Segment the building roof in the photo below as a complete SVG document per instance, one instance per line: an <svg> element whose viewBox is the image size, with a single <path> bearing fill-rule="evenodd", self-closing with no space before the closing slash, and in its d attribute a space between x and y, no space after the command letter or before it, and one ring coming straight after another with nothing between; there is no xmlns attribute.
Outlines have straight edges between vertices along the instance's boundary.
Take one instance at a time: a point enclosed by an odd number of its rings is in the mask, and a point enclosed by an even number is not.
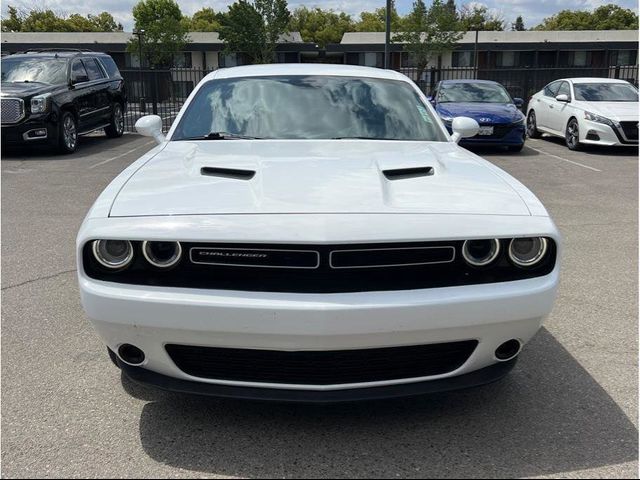
<svg viewBox="0 0 640 480"><path fill-rule="evenodd" d="M478 31L478 43L548 43L607 42L638 42L638 33L634 30L599 30L595 31ZM385 32L346 32L341 41L341 45L360 44L385 44ZM475 43L475 32L466 32L458 43L462 44Z"/></svg>

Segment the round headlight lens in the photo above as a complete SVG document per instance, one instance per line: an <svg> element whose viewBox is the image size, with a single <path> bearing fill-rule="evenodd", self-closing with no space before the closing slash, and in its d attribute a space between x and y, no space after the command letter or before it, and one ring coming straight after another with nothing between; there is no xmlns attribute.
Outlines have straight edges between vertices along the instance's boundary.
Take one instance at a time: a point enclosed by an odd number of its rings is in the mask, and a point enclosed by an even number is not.
<svg viewBox="0 0 640 480"><path fill-rule="evenodd" d="M179 242L149 241L144 241L142 249L144 256L149 263L154 266L160 268L168 268L176 264L180 261L182 254L182 249Z"/></svg>
<svg viewBox="0 0 640 480"><path fill-rule="evenodd" d="M485 266L493 262L498 256L500 249L500 243L498 239L486 239L484 240L468 240L464 242L462 250L463 256L467 263L474 266Z"/></svg>
<svg viewBox="0 0 640 480"><path fill-rule="evenodd" d="M99 263L103 266L110 269L120 269L125 267L130 263L133 258L133 249L131 243L127 240L95 240L92 246L94 256Z"/></svg>
<svg viewBox="0 0 640 480"><path fill-rule="evenodd" d="M524 267L532 266L540 262L546 254L548 246L548 243L546 239L542 237L529 237L525 238L516 238L511 241L509 247L509 257L514 264Z"/></svg>

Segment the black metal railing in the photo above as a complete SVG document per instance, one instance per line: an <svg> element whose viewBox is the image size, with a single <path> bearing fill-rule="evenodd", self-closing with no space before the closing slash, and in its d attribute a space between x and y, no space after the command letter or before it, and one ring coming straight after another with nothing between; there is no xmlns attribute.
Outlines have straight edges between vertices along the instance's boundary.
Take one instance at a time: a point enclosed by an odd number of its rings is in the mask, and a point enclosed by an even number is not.
<svg viewBox="0 0 640 480"><path fill-rule="evenodd" d="M438 81L453 79L482 79L496 81L504 85L512 96L521 98L525 101L524 110L529 98L551 81L561 78L596 77L624 79L637 86L639 77L637 64L627 66L598 67L532 68L477 68L470 67L452 68L441 68L429 67L420 73L417 68L405 67L397 69L416 82L421 89L428 95L433 91ZM167 69L130 69L120 70L125 80L129 102L125 119L125 131L133 132L136 119L148 114L158 114L163 120L163 131L167 132L185 101L197 84L211 71L207 70L187 68L171 68Z"/></svg>

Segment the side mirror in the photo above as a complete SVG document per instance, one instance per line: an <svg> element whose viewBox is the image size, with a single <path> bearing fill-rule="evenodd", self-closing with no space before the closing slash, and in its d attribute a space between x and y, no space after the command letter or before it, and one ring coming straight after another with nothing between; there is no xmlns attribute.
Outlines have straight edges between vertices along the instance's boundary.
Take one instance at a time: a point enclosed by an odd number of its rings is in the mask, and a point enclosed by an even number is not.
<svg viewBox="0 0 640 480"><path fill-rule="evenodd" d="M162 120L160 116L156 115L148 115L140 118L136 121L135 126L136 131L140 134L144 136L153 137L158 144L159 144L165 141L165 138L162 132Z"/></svg>
<svg viewBox="0 0 640 480"><path fill-rule="evenodd" d="M570 101L568 95L564 94L560 94L556 96L555 99L560 102L569 103Z"/></svg>
<svg viewBox="0 0 640 480"><path fill-rule="evenodd" d="M467 117L455 117L452 122L452 129L453 133L451 137L457 144L462 138L467 138L472 137L478 134L480 126L477 121L471 118Z"/></svg>
<svg viewBox="0 0 640 480"><path fill-rule="evenodd" d="M517 108L521 108L524 104L524 100L521 98L514 98L514 103Z"/></svg>

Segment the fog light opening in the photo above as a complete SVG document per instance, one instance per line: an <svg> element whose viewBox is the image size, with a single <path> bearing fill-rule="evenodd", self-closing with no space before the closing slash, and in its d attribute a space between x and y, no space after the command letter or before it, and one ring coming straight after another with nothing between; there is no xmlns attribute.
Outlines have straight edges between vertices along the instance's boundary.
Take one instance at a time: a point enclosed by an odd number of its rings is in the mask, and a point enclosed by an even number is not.
<svg viewBox="0 0 640 480"><path fill-rule="evenodd" d="M142 364L145 360L145 355L143 351L137 347L133 345L129 344L124 344L119 347L118 352L119 357L127 364L134 366L138 366Z"/></svg>
<svg viewBox="0 0 640 480"><path fill-rule="evenodd" d="M511 339L503 343L496 349L495 354L496 359L500 361L508 361L516 357L520 352L522 348L522 345L520 341L515 339Z"/></svg>

